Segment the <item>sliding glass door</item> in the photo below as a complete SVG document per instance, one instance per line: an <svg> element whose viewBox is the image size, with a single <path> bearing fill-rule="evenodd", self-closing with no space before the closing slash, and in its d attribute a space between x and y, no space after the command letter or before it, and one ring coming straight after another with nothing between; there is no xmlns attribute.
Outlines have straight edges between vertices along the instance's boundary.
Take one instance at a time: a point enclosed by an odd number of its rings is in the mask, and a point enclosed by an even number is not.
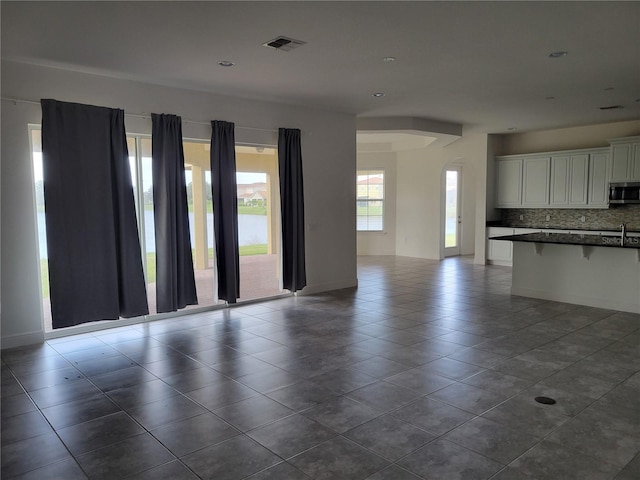
<svg viewBox="0 0 640 480"><path fill-rule="evenodd" d="M184 140L183 145L185 160L185 178L187 190L187 198L189 214L189 222L192 253L198 300L198 304L187 308L197 308L218 305L215 280L216 276L214 256L213 212L211 184L210 151L210 144L204 141Z"/></svg>
<svg viewBox="0 0 640 480"><path fill-rule="evenodd" d="M237 176L241 295L239 302L280 295L280 223L277 151L273 148L236 146ZM185 172L190 232L198 305L186 307L190 309L216 306L219 302L216 293L213 222L214 208L212 202L209 141L185 140L183 144L185 159ZM156 314L156 267L151 138L147 135L127 135L129 162L136 207L141 250L145 274L150 315ZM41 142L41 129L32 125L30 132L34 179L43 312L45 332L52 331L49 285Z"/></svg>
<svg viewBox="0 0 640 480"><path fill-rule="evenodd" d="M214 306L218 303L215 295L213 251L213 210L211 200L211 179L209 163L209 142L184 142L185 156L185 181L187 185L190 229L198 301L198 305L186 307L188 309ZM141 249L147 287L147 293L150 315L156 314L156 266L151 139L149 135L127 135L127 142L132 183L135 201ZM30 132L34 179L40 268L41 289L45 332L52 332L51 309L49 291L48 264L42 161L41 136L40 127L30 127Z"/></svg>
<svg viewBox="0 0 640 480"><path fill-rule="evenodd" d="M246 146L236 146L236 175L238 206L238 237L240 260L240 302L277 295L281 293L280 284L280 222L277 151L273 148Z"/></svg>

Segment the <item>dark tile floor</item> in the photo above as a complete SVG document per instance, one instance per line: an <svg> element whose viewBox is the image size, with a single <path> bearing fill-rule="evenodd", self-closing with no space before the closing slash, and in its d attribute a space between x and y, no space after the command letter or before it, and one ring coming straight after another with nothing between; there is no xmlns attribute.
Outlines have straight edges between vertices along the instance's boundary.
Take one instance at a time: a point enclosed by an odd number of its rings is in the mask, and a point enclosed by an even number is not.
<svg viewBox="0 0 640 480"><path fill-rule="evenodd" d="M229 309L50 340L41 346L2 351L2 469L2 479L279 479L393 479L554 479L640 479L640 315L510 296L510 268L474 265L469 258L454 258L439 262L397 257L363 257L359 259L359 288L305 297L292 297ZM534 402L536 396L550 396L558 402L552 406Z"/></svg>

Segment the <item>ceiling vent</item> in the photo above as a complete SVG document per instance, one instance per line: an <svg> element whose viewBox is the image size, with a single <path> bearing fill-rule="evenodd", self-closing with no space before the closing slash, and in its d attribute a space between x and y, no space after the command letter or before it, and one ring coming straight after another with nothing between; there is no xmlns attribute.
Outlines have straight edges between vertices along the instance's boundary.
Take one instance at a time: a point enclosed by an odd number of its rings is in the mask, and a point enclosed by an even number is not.
<svg viewBox="0 0 640 480"><path fill-rule="evenodd" d="M600 107L599 106L600 110L610 110L623 109L625 108L621 105L613 105L609 106Z"/></svg>
<svg viewBox="0 0 640 480"><path fill-rule="evenodd" d="M263 44L263 46L271 48L282 51L289 51L299 47L305 44L306 42L298 40L283 36L280 36Z"/></svg>

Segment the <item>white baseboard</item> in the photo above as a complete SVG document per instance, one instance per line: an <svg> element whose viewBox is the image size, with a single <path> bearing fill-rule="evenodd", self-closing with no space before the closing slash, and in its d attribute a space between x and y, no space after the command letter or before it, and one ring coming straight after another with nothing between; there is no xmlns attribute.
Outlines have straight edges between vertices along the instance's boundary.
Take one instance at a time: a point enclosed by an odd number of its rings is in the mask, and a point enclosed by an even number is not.
<svg viewBox="0 0 640 480"><path fill-rule="evenodd" d="M512 287L511 294L521 296L541 299L574 304L613 310L635 313L640 313L640 304L636 303L625 303L618 301L612 301L606 298L586 297L575 295L560 294L556 292L547 292L524 288Z"/></svg>
<svg viewBox="0 0 640 480"><path fill-rule="evenodd" d="M351 279L347 279L340 281L321 284L313 285L308 285L304 287L304 289L298 292L297 291L298 295L308 295L347 288L357 287L358 283L357 278L353 278Z"/></svg>
<svg viewBox="0 0 640 480"><path fill-rule="evenodd" d="M512 263L511 261L499 260L487 260L487 264L493 265L502 266L512 267Z"/></svg>
<svg viewBox="0 0 640 480"><path fill-rule="evenodd" d="M14 335L3 335L1 341L1 349L5 349L19 347L36 344L43 343L45 339L44 336L44 330L38 331L18 334Z"/></svg>

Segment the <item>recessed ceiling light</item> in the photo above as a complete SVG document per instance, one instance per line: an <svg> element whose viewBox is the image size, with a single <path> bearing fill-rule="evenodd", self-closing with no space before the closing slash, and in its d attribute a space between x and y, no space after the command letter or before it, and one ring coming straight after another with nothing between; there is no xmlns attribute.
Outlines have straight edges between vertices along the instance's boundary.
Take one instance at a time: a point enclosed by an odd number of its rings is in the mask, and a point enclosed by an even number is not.
<svg viewBox="0 0 640 480"><path fill-rule="evenodd" d="M614 89L614 87L608 87L603 89L605 91L613 91Z"/></svg>
<svg viewBox="0 0 640 480"><path fill-rule="evenodd" d="M385 93L379 92L375 92L377 93L372 93L372 96L374 97L381 98L379 97L384 97L385 95Z"/></svg>
<svg viewBox="0 0 640 480"><path fill-rule="evenodd" d="M394 62L396 59L397 58L392 56L388 56L383 58L383 62L390 63L390 62Z"/></svg>
<svg viewBox="0 0 640 480"><path fill-rule="evenodd" d="M545 100L553 100L556 98L553 96L549 96L545 97Z"/></svg>
<svg viewBox="0 0 640 480"><path fill-rule="evenodd" d="M229 61L219 61L218 64L219 66L226 67L231 67L235 65L233 62Z"/></svg>
<svg viewBox="0 0 640 480"><path fill-rule="evenodd" d="M560 58L564 57L568 55L568 52L566 51L556 51L548 54L548 57L551 58Z"/></svg>

